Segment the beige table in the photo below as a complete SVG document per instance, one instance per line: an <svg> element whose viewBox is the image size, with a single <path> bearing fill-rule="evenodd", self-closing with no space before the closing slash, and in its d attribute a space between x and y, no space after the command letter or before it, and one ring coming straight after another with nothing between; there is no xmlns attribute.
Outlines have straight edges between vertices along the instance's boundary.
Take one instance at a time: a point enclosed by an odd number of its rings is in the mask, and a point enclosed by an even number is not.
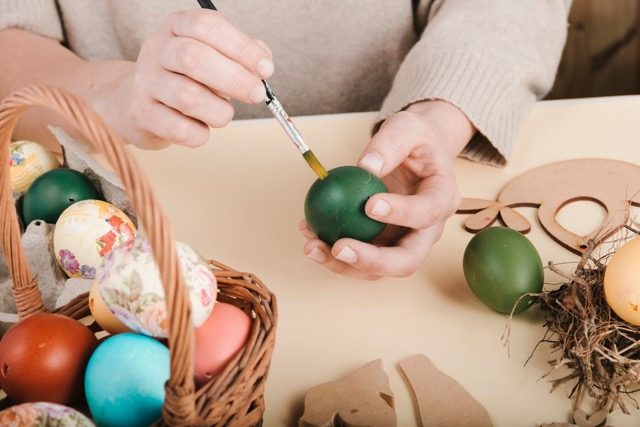
<svg viewBox="0 0 640 427"><path fill-rule="evenodd" d="M330 273L302 254L303 239L297 231L297 222L303 215L303 199L314 177L273 119L237 122L213 134L210 144L194 151L176 147L159 152L135 152L172 221L177 237L193 245L207 256L260 276L278 296L281 314L275 353L266 394L265 426L297 425L305 392L314 385L339 378L368 361L382 357L395 395L399 426L417 426L416 415L409 390L396 367L399 360L414 353L426 353L440 369L453 376L487 408L496 426L533 426L545 422L566 420L571 405L566 387L551 394L548 381L539 379L546 371L547 350L539 352L526 367L522 366L543 333L540 314L532 311L514 320L510 356L500 342L507 318L489 310L473 296L462 277L462 253L471 236L461 229L465 216L454 216L448 223L444 236L416 274L406 279L386 279L371 283L342 277ZM581 157L617 158L640 163L640 96L586 100L541 102L537 105L521 133L519 146L509 166L501 170L461 160L456 164L462 196L493 198L510 178L531 167L562 159ZM373 113L299 118L295 121L327 168L353 163L367 141ZM561 222L582 233L594 228L603 217L601 209L582 202L566 207L559 216ZM575 261L577 257L554 243L535 222L533 209L519 209L535 224L529 236L540 252L544 261ZM640 411L629 417L616 413L608 423L618 426L640 425ZM558 281L547 271L547 281Z"/></svg>

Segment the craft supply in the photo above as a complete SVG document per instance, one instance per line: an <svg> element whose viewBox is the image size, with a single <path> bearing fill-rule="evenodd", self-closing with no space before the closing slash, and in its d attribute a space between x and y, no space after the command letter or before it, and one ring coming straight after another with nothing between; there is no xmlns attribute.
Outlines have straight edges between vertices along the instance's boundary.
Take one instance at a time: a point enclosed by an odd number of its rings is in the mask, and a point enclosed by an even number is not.
<svg viewBox="0 0 640 427"><path fill-rule="evenodd" d="M101 266L104 256L110 252L113 248L127 241L134 239L136 235L136 227L124 212L115 206L107 202L99 200L83 200L72 205L63 211L56 223L53 240L55 257L58 263L68 276L89 279L95 278L97 269Z"/></svg>
<svg viewBox="0 0 640 427"><path fill-rule="evenodd" d="M536 300L532 297L522 297L529 293L539 293L542 289L544 277L542 263L539 255L532 243L522 234L509 228L499 227L492 227L482 231L474 236L468 244L464 253L463 262L464 275L469 286L476 296L485 304L492 309L500 313L519 313L530 307Z"/></svg>
<svg viewBox="0 0 640 427"><path fill-rule="evenodd" d="M616 314L623 320L635 326L640 326L640 237L636 237L619 248L610 258L605 271L604 278L604 290L607 303Z"/></svg>
<svg viewBox="0 0 640 427"><path fill-rule="evenodd" d="M0 426L13 427L95 427L94 423L89 420L86 416L72 408L62 405L46 402L35 402L33 403L26 403L12 406L0 412Z"/></svg>
<svg viewBox="0 0 640 427"><path fill-rule="evenodd" d="M161 281L158 268L153 256L150 244L146 238L139 236L116 247L105 257L104 262L96 277L100 288L100 294L109 308L123 324L138 333L161 338L168 337L168 323L165 293ZM182 274L188 291L193 325L197 327L203 324L211 313L216 297L216 280L208 265L195 250L183 243L175 242Z"/></svg>
<svg viewBox="0 0 640 427"><path fill-rule="evenodd" d="M341 380L330 382L316 386L309 390L305 396L304 403L304 412L299 421L299 427L343 426L350 427L362 426L377 427L396 426L396 415L393 400L393 394L390 388L388 378L382 367L382 360L378 359L370 362L349 374Z"/></svg>
<svg viewBox="0 0 640 427"><path fill-rule="evenodd" d="M493 426L490 417L485 408L464 389L456 380L440 371L425 355L418 354L404 359L399 364L402 371L405 375L413 391L418 407L421 419L421 426L426 427L454 426L459 427L478 427Z"/></svg>
<svg viewBox="0 0 640 427"><path fill-rule="evenodd" d="M129 333L122 333L108 338L98 346L88 363L85 379L85 394L91 414L97 425L108 427L133 427L150 425L160 417L165 394L164 383L169 377L169 350L162 344L150 337Z"/></svg>
<svg viewBox="0 0 640 427"><path fill-rule="evenodd" d="M303 157L320 180L327 178L328 173L314 154L310 149L304 140L301 134L267 82L262 80L265 87L267 99L266 103L273 115L303 156ZM197 0L201 7L212 10L217 10L211 0Z"/></svg>
<svg viewBox="0 0 640 427"><path fill-rule="evenodd" d="M243 347L250 333L251 320L247 314L240 309L230 304L217 302L207 320L195 330L195 358L194 373L197 383L202 384L221 372L229 362Z"/></svg>
<svg viewBox="0 0 640 427"><path fill-rule="evenodd" d="M96 338L88 328L76 320L57 314L35 314L21 321L11 328L0 340L0 386L16 402L43 401L66 404L74 402L81 396L84 371L90 356L97 344Z"/></svg>
<svg viewBox="0 0 640 427"><path fill-rule="evenodd" d="M527 171L509 182L500 193L496 201L479 199L463 199L457 213L476 213L465 222L465 227L473 233L490 226L499 215L507 227L526 233L531 229L527 219L512 208L519 206L538 206L538 217L542 226L551 237L570 250L582 254L591 246L597 246L605 239L620 229L628 220L630 204L640 205L640 166L623 161L607 159L574 159L552 163ZM568 203L580 200L586 200L596 202L605 208L607 215L602 227L585 236L579 236L563 227L557 222L556 217L561 208Z"/></svg>
<svg viewBox="0 0 640 427"><path fill-rule="evenodd" d="M92 315L95 320L100 326L103 329L113 335L126 332L133 332L129 328L124 325L110 310L100 295L98 282L94 281L90 288L88 304Z"/></svg>
<svg viewBox="0 0 640 427"><path fill-rule="evenodd" d="M355 166L343 166L331 170L329 176L323 180L316 180L308 191L304 204L305 217L309 226L319 238L331 245L341 238L352 238L369 243L384 230L385 224L370 218L366 215L364 208L367 201L371 195L388 191L384 183L374 175L367 171Z"/></svg>
<svg viewBox="0 0 640 427"><path fill-rule="evenodd" d="M41 220L54 225L61 213L69 206L79 201L89 199L100 199L100 195L94 184L84 175L76 170L65 168L49 170L34 181L25 194L22 204L22 213L25 226L35 220Z"/></svg>
<svg viewBox="0 0 640 427"><path fill-rule="evenodd" d="M10 159L9 157L11 190L16 193L22 193L26 191L36 178L48 171L60 167L59 163L54 154L50 152L36 142L22 140L10 143Z"/></svg>

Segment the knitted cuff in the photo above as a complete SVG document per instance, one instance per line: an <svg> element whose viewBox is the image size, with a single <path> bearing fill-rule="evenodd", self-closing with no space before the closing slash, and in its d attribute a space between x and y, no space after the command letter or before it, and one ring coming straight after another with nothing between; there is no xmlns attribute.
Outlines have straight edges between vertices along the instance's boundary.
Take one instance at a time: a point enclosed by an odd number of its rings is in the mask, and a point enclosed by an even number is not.
<svg viewBox="0 0 640 427"><path fill-rule="evenodd" d="M384 102L379 117L382 120L416 102L425 100L438 99L452 103L463 111L480 133L467 144L460 156L484 163L495 165L504 165L512 152L520 125L535 101L535 97L517 78L502 67L496 66L489 57L480 57L476 54L466 51L432 53L428 52L419 52L414 49L406 58L397 75L392 88Z"/></svg>

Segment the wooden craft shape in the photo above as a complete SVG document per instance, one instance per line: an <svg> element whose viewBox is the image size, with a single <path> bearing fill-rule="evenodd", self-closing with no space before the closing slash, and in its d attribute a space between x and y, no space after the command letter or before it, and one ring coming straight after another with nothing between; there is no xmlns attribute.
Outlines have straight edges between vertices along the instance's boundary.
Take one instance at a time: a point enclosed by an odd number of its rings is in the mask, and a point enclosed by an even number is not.
<svg viewBox="0 0 640 427"><path fill-rule="evenodd" d="M565 247L579 254L585 253L590 243L596 246L623 226L628 221L630 204L640 205L640 166L619 160L587 158L561 161L537 167L522 174L509 182L500 193L496 201L467 198L463 199L457 213L476 213L465 221L465 227L472 232L477 232L491 225L499 215L506 226L523 233L527 233L531 227L528 220L512 208L522 206L531 206L538 207L538 217L542 226L549 235ZM561 208L569 203L581 200L586 200L598 203L606 210L607 216L601 228L585 236L576 235L562 226L556 221L556 217Z"/></svg>
<svg viewBox="0 0 640 427"><path fill-rule="evenodd" d="M340 380L319 385L308 391L305 397L304 406L304 413L299 422L299 427L319 427L346 426L361 427L372 426L381 427L396 426L396 416L393 404L393 394L390 388L388 378L382 367L382 360L378 359L363 366Z"/></svg>
<svg viewBox="0 0 640 427"><path fill-rule="evenodd" d="M423 427L455 426L460 427L481 427L493 425L486 409L465 390L456 380L440 371L425 355L417 354L402 360L399 364L411 387L418 407Z"/></svg>

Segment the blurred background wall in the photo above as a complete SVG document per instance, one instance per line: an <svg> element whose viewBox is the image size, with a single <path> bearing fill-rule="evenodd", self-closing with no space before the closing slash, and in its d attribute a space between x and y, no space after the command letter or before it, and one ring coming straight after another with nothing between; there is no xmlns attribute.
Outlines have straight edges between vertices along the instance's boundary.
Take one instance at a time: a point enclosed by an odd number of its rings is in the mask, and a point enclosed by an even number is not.
<svg viewBox="0 0 640 427"><path fill-rule="evenodd" d="M552 99L631 94L640 94L640 0L574 0L569 20L570 24L568 38L555 85L548 97Z"/></svg>

